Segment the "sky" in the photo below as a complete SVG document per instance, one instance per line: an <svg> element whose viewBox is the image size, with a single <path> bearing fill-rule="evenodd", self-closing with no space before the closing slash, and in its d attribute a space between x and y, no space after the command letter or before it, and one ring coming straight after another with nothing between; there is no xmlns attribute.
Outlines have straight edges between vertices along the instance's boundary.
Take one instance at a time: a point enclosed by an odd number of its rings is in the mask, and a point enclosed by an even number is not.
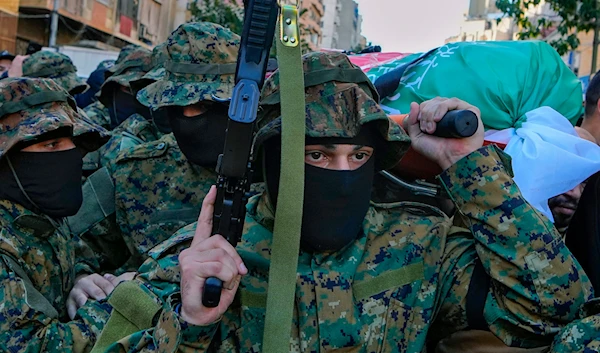
<svg viewBox="0 0 600 353"><path fill-rule="evenodd" d="M359 4L359 12L363 17L362 34L375 45L381 45L384 52L423 52L443 44L446 38L459 34L460 26L464 18L464 14L468 11L469 0L356 0Z"/></svg>

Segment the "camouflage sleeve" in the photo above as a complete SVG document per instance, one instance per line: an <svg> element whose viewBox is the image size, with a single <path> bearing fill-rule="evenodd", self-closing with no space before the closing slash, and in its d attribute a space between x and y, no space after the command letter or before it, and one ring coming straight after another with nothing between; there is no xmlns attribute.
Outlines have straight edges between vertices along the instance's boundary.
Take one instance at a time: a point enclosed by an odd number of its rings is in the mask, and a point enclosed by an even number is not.
<svg viewBox="0 0 600 353"><path fill-rule="evenodd" d="M432 342L436 342L447 337L456 332L467 329L468 325L466 314L466 296L477 256L473 238L469 231L463 228L456 227L452 227L447 237L444 251L444 255L439 272L440 286L437 293L435 306L436 310L432 326L428 334L428 340Z"/></svg>
<svg viewBox="0 0 600 353"><path fill-rule="evenodd" d="M118 270L125 264L131 255L116 221L116 216L112 214L93 226L81 236L87 249L82 246L80 250L77 254L77 261L81 263L83 267L89 266L90 273L100 273L109 272L118 275L124 273ZM137 265L135 268L128 269L132 271L137 270ZM89 261L87 256L93 258Z"/></svg>
<svg viewBox="0 0 600 353"><path fill-rule="evenodd" d="M92 224L88 229L78 236L74 237L73 241L76 248L76 264L75 266L77 275L109 272L118 275L126 271L120 271L120 269L126 262L130 258L131 254L126 244L120 229L117 223L115 211L111 213L106 212L95 203L91 204L84 202L80 211L89 216L85 219ZM112 162L102 166L106 168L108 173L112 177L114 174L114 165ZM114 190L98 190L98 186L94 186L96 192L114 192ZM135 271L137 267L132 269L127 266L127 270ZM99 211L104 212L98 217ZM115 140L114 136L109 142ZM89 179L86 183L90 183ZM102 147L104 149L106 145Z"/></svg>
<svg viewBox="0 0 600 353"><path fill-rule="evenodd" d="M74 236L72 239L75 249L75 253L76 259L74 268L76 276L95 273L100 271L100 266L98 257L91 248L87 242L86 242L78 236Z"/></svg>
<svg viewBox="0 0 600 353"><path fill-rule="evenodd" d="M565 327L555 338L550 351L552 353L560 353L565 352L576 353L585 353L600 352L600 321L600 298L596 298L585 304L580 313L581 319L574 321Z"/></svg>
<svg viewBox="0 0 600 353"><path fill-rule="evenodd" d="M564 243L551 222L526 202L511 177L510 158L493 145L475 151L441 174L440 180L457 206L459 220L469 228L475 240L475 249L486 271L492 280L485 305L484 315L491 331L508 345L517 346L531 346L550 343L555 334L577 317L577 310L594 295L589 280ZM449 298L456 301L464 301L468 285L464 277L457 278L452 275L442 281L451 281L453 294Z"/></svg>
<svg viewBox="0 0 600 353"><path fill-rule="evenodd" d="M63 352L67 353L88 352L91 348L110 314L110 306L104 302L90 302L78 310L78 315L74 321L64 322L51 318L30 306L26 297L26 290L21 279L17 277L13 273L9 273L5 267L0 267L0 301L2 305L0 311L0 341L3 347L1 351L7 351L12 353L29 352Z"/></svg>
<svg viewBox="0 0 600 353"><path fill-rule="evenodd" d="M147 259L139 269L139 274L135 279L150 288L163 302L163 308L155 326L147 330L141 331L124 338L109 347L106 353L121 352L155 352L159 353L170 352L206 352L220 323L205 326L196 326L186 323L177 312L180 303L179 268L178 257L179 249L171 250L176 254L165 256L158 260L151 258Z"/></svg>
<svg viewBox="0 0 600 353"><path fill-rule="evenodd" d="M109 347L105 353L129 352L150 353L164 353L179 352L183 353L192 352L196 353L207 352L213 337L219 325L217 323L207 326L195 326L187 323L176 313L174 308L168 304L166 304L158 319L155 327L148 330L138 332L122 339Z"/></svg>

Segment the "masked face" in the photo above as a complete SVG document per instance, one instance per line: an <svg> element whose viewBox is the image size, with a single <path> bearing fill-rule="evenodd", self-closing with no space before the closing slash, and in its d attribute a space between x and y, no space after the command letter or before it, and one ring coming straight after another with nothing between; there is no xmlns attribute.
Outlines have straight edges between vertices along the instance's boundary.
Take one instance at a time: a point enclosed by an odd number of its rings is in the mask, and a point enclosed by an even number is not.
<svg viewBox="0 0 600 353"><path fill-rule="evenodd" d="M316 253L339 251L362 235L362 224L370 204L370 198L375 168L374 150L370 146L341 144L333 145L307 145L305 149L305 185L301 242L301 247L304 251ZM265 146L265 150L272 149L265 154L265 167L267 187L272 203L276 204L279 182L280 155L275 145L278 141Z"/></svg>
<svg viewBox="0 0 600 353"><path fill-rule="evenodd" d="M144 106L136 100L134 96L129 93L124 91L119 88L113 91L112 107L108 107L110 118L111 129L117 128L120 124L134 114L139 114L143 116L148 120L152 120L152 115L149 108Z"/></svg>
<svg viewBox="0 0 600 353"><path fill-rule="evenodd" d="M19 204L30 210L37 211L52 217L65 217L75 215L81 206L82 200L81 178L82 174L82 154L73 144L69 138L62 138L60 142L46 141L40 144L49 144L49 146L39 148L38 144L27 148L21 151L10 152L0 163L0 177L3 181L0 187L0 198L10 200ZM23 189L19 188L18 179ZM63 146L54 146L54 144L62 144Z"/></svg>
<svg viewBox="0 0 600 353"><path fill-rule="evenodd" d="M185 115L182 107L170 107L168 110L170 126L180 148L182 152L190 162L200 166L214 168L216 165L219 155L223 153L228 119L228 107L223 104L216 104L204 105L195 108L194 116L186 111Z"/></svg>
<svg viewBox="0 0 600 353"><path fill-rule="evenodd" d="M172 130L169 121L167 108L161 108L155 111L151 111L153 123L160 132L164 134L168 134L172 132Z"/></svg>

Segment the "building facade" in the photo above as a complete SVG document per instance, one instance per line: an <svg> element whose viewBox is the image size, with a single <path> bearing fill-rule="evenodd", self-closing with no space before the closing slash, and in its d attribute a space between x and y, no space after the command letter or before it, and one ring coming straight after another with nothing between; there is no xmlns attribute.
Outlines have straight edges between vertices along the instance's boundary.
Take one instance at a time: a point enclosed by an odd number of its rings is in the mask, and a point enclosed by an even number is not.
<svg viewBox="0 0 600 353"><path fill-rule="evenodd" d="M186 20L187 0L59 0L57 11L59 15L58 31L56 41L56 45L75 45L84 40L87 46L96 44L98 49L119 48L131 43L150 48L165 40L175 27ZM30 43L36 43L43 46L48 46L50 37L50 16L54 8L54 0L22 0L19 5L20 11L16 42L16 51L23 54Z"/></svg>
<svg viewBox="0 0 600 353"><path fill-rule="evenodd" d="M323 33L323 40L322 44L323 48L346 50L350 50L362 46L366 46L366 38L361 34L362 26L362 17L359 12L358 4L353 0L324 0L324 14L322 23Z"/></svg>
<svg viewBox="0 0 600 353"><path fill-rule="evenodd" d="M16 48L16 40L18 20L19 4L19 0L10 0L6 1L0 1L0 51L7 50L14 54Z"/></svg>
<svg viewBox="0 0 600 353"><path fill-rule="evenodd" d="M299 20L300 24L302 41L305 45L305 49L311 51L315 51L322 47L322 19L324 15L324 11L323 0L302 0L300 4L300 16Z"/></svg>
<svg viewBox="0 0 600 353"><path fill-rule="evenodd" d="M503 18L503 14L498 9L495 4L495 0L471 0L469 8L461 25L458 35L448 38L445 42L484 41L490 41L513 40L517 32L517 27L512 19L507 18Z"/></svg>
<svg viewBox="0 0 600 353"><path fill-rule="evenodd" d="M496 0L470 0L469 10L467 14L467 18L481 18L485 17L489 14L495 14L500 12L495 4Z"/></svg>
<svg viewBox="0 0 600 353"><path fill-rule="evenodd" d="M321 24L322 30L322 46L325 48L337 48L338 39L337 34L337 25L338 27L340 22L339 13L341 8L341 4L340 0L323 0L324 13Z"/></svg>

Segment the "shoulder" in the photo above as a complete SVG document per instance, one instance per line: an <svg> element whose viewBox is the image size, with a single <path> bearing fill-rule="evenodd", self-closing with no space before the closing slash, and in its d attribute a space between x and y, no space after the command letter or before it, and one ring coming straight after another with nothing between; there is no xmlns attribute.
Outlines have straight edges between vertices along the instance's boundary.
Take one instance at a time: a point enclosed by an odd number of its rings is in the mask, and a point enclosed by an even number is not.
<svg viewBox="0 0 600 353"><path fill-rule="evenodd" d="M108 109L99 102L96 102L89 105L83 109L83 110L88 117L90 117L93 115L97 115L106 116L110 115Z"/></svg>
<svg viewBox="0 0 600 353"><path fill-rule="evenodd" d="M149 127L150 123L140 116L136 114L128 119L120 126L112 132L112 138L102 147L101 152L103 159L112 161L117 159L117 158L122 151L127 151L137 147L149 143L156 141L153 139L147 140L141 137L143 131ZM167 146L158 144L146 149L146 151L157 152L155 151L162 152L167 150Z"/></svg>
<svg viewBox="0 0 600 353"><path fill-rule="evenodd" d="M160 258L164 255L169 253L178 252L188 247L195 234L197 221L182 228L173 234L170 238L163 242L158 245L149 251L149 256L156 260ZM179 251L175 251L176 248Z"/></svg>
<svg viewBox="0 0 600 353"><path fill-rule="evenodd" d="M452 220L440 210L432 206L424 204L411 202L402 202L387 204L373 204L367 213L363 225L367 239L365 246L367 257L372 256L378 259L381 254L387 254L383 257L395 258L402 262L409 259L435 263L442 257L448 236L452 227Z"/></svg>
<svg viewBox="0 0 600 353"><path fill-rule="evenodd" d="M424 224L445 223L451 226L451 219L442 211L438 208L425 204L414 202L397 202L395 203L371 203L371 206L366 216L366 221L374 228L384 231L397 226L410 223L415 225L420 224Z"/></svg>
<svg viewBox="0 0 600 353"><path fill-rule="evenodd" d="M142 116L138 114L133 114L119 125L114 131L115 133L122 134L123 132L127 132L136 136L143 130L146 129L152 125L152 123Z"/></svg>
<svg viewBox="0 0 600 353"><path fill-rule="evenodd" d="M107 108L98 101L95 102L89 105L83 109L85 113L92 112L106 112L108 111Z"/></svg>
<svg viewBox="0 0 600 353"><path fill-rule="evenodd" d="M167 154L167 152L171 151L177 147L176 141L171 134L169 134L155 141L145 143L122 150L117 156L116 161L119 164L133 160L140 160L161 157Z"/></svg>
<svg viewBox="0 0 600 353"><path fill-rule="evenodd" d="M180 273L179 264L179 254L185 249L189 247L193 238L195 233L196 223L193 223L179 230L172 236L149 251L149 258L142 264L138 270L139 274L137 278L142 281L150 283L163 282L167 282L179 284ZM168 290L168 288L164 288L163 292ZM178 287L173 289L178 290Z"/></svg>

